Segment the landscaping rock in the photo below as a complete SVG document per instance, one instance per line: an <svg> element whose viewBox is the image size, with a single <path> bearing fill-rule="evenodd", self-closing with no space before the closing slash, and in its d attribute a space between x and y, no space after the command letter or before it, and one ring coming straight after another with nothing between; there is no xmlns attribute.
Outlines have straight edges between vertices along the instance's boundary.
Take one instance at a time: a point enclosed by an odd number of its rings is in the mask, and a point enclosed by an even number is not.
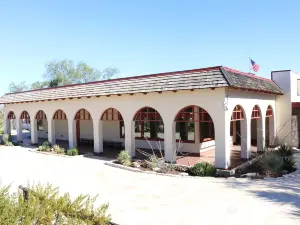
<svg viewBox="0 0 300 225"><path fill-rule="evenodd" d="M185 176L189 176L189 174L184 172L183 172L178 175Z"/></svg>
<svg viewBox="0 0 300 225"><path fill-rule="evenodd" d="M139 163L138 162L134 162L133 161L132 166L136 168L140 168L141 167Z"/></svg>
<svg viewBox="0 0 300 225"><path fill-rule="evenodd" d="M245 174L243 174L242 173L241 178L255 178L259 176L259 174L257 173L249 173Z"/></svg>
<svg viewBox="0 0 300 225"><path fill-rule="evenodd" d="M156 172L160 172L162 170L158 167L154 167L156 168L151 169Z"/></svg>

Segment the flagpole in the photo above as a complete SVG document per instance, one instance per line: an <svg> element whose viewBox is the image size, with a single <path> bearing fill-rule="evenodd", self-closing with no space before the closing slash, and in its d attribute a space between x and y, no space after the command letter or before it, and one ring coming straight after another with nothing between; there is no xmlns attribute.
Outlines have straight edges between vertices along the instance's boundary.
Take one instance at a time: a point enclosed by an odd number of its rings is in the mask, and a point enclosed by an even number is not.
<svg viewBox="0 0 300 225"><path fill-rule="evenodd" d="M249 54L249 75L251 72L251 59Z"/></svg>

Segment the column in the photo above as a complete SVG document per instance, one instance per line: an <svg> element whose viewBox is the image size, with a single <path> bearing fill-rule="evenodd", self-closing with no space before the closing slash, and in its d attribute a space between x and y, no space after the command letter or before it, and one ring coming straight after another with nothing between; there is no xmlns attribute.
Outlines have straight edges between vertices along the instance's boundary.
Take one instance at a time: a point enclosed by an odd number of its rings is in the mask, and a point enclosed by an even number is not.
<svg viewBox="0 0 300 225"><path fill-rule="evenodd" d="M241 131L241 158L244 159L249 159L251 155L251 119L246 119L245 117L245 119L240 121Z"/></svg>
<svg viewBox="0 0 300 225"><path fill-rule="evenodd" d="M94 134L94 152L97 153L102 153L103 151L103 121L101 120L93 120Z"/></svg>
<svg viewBox="0 0 300 225"><path fill-rule="evenodd" d="M22 124L22 119L18 119L17 117L16 122L17 136L17 140L18 142L22 142L23 140L23 131L22 133L23 129Z"/></svg>
<svg viewBox="0 0 300 225"><path fill-rule="evenodd" d="M53 145L57 144L56 143L55 125L55 120L51 118L49 118L48 121L48 141Z"/></svg>
<svg viewBox="0 0 300 225"><path fill-rule="evenodd" d="M232 132L233 134L232 139L233 145L236 141L237 132L236 125L237 121L232 121Z"/></svg>
<svg viewBox="0 0 300 225"><path fill-rule="evenodd" d="M275 141L276 136L275 123L274 115L270 117L269 118L269 145L271 146L276 144Z"/></svg>
<svg viewBox="0 0 300 225"><path fill-rule="evenodd" d="M179 143L178 142L176 146L176 138L175 133L176 129L175 125L176 125L175 121L171 120L173 121L164 121L164 145L165 161L168 162L176 162L176 157L177 151L179 151L180 149Z"/></svg>
<svg viewBox="0 0 300 225"><path fill-rule="evenodd" d="M200 150L200 131L199 114L199 107L196 107L195 105L194 110L195 114L195 118L194 119L198 122L194 122L194 132L195 142L195 146L196 152L199 152Z"/></svg>
<svg viewBox="0 0 300 225"><path fill-rule="evenodd" d="M230 116L228 116L228 111L221 110L219 115L218 115L214 117L215 135L215 166L218 168L223 169L227 169L231 166L230 157Z"/></svg>
<svg viewBox="0 0 300 225"><path fill-rule="evenodd" d="M5 115L4 120L4 130L5 134L11 135L11 129L10 124L11 126L11 120L7 118L7 115Z"/></svg>
<svg viewBox="0 0 300 225"><path fill-rule="evenodd" d="M68 127L69 143L69 148L72 148L77 147L76 129L76 122L78 122L70 117L72 119L68 119Z"/></svg>
<svg viewBox="0 0 300 225"><path fill-rule="evenodd" d="M129 153L131 157L134 157L135 155L135 121L127 120L125 122L124 120L125 130L125 150Z"/></svg>
<svg viewBox="0 0 300 225"><path fill-rule="evenodd" d="M257 118L257 149L258 153L260 151L265 151L265 131L266 133L265 128L265 116L263 115L262 114L258 120Z"/></svg>
<svg viewBox="0 0 300 225"><path fill-rule="evenodd" d="M31 122L31 143L33 144L37 144L38 142L38 136L37 125L37 121L36 119L32 119Z"/></svg>

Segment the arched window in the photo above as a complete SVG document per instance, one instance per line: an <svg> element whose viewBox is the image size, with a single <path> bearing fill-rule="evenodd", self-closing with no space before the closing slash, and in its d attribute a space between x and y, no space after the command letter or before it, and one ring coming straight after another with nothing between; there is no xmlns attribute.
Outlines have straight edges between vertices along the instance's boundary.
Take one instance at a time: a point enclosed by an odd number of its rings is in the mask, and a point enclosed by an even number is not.
<svg viewBox="0 0 300 225"><path fill-rule="evenodd" d="M15 114L11 111L10 111L7 117L9 119L16 119Z"/></svg>
<svg viewBox="0 0 300 225"><path fill-rule="evenodd" d="M44 120L48 119L46 117L46 113L45 115L44 111L40 110L37 112L35 119L36 117L37 123L37 129L38 131L42 131L44 130L44 126L43 121Z"/></svg>
<svg viewBox="0 0 300 225"><path fill-rule="evenodd" d="M256 104L252 110L251 120L252 119L256 119L260 118L260 111L258 106Z"/></svg>
<svg viewBox="0 0 300 225"><path fill-rule="evenodd" d="M125 128L123 118L119 111L118 110L113 108L108 108L110 109L105 110L101 117L101 120L106 121L119 121L120 134L120 138L124 138L125 136Z"/></svg>
<svg viewBox="0 0 300 225"><path fill-rule="evenodd" d="M237 121L244 120L244 115L243 110L241 106L237 105L237 107L236 105L232 113L231 120L232 121Z"/></svg>
<svg viewBox="0 0 300 225"><path fill-rule="evenodd" d="M89 112L88 111L84 109L81 109L76 113L75 120L91 120L91 116Z"/></svg>
<svg viewBox="0 0 300 225"><path fill-rule="evenodd" d="M23 122L24 123L30 123L30 117L27 111L23 111L21 114L20 120L21 118Z"/></svg>
<svg viewBox="0 0 300 225"><path fill-rule="evenodd" d="M271 106L268 106L266 113L266 117L272 117L273 115L273 111Z"/></svg>
<svg viewBox="0 0 300 225"><path fill-rule="evenodd" d="M55 120L66 120L67 118L67 117L63 110L57 110L54 115L53 118Z"/></svg>
<svg viewBox="0 0 300 225"><path fill-rule="evenodd" d="M135 136L137 139L142 138L140 139L148 138L146 139L163 140L164 138L164 126L163 121L159 113L154 109L150 107L145 107L141 109L135 114L134 120L135 122Z"/></svg>
<svg viewBox="0 0 300 225"><path fill-rule="evenodd" d="M213 121L207 111L197 106L189 106L180 110L175 119L176 125L176 139L185 142L189 142L194 143L195 141L195 135L199 134L200 142L202 142L214 139L215 134L214 129Z"/></svg>

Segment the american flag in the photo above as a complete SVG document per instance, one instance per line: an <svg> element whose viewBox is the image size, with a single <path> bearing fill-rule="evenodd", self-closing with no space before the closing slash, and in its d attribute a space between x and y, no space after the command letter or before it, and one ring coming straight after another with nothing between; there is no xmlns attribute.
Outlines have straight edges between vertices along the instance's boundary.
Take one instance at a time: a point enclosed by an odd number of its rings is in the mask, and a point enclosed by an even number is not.
<svg viewBox="0 0 300 225"><path fill-rule="evenodd" d="M253 71L257 72L260 68L261 67L257 64L251 59L250 58L251 64L251 68L252 66Z"/></svg>

